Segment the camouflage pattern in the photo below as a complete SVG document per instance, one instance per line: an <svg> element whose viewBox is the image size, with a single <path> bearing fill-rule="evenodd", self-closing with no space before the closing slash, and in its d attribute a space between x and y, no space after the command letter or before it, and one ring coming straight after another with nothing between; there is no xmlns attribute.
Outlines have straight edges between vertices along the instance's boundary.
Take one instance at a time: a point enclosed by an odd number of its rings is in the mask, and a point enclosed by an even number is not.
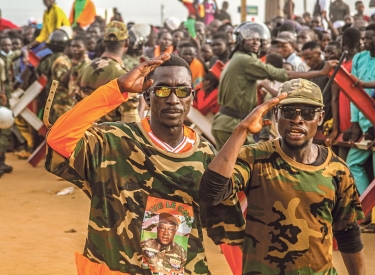
<svg viewBox="0 0 375 275"><path fill-rule="evenodd" d="M52 77L52 73L51 69L54 62L57 58L63 54L64 53L57 52L59 53L54 53L46 56L42 58L39 62L38 66L35 69L35 71L38 76L43 75L45 75L47 79L47 83L45 87L44 88L43 92L40 93L37 98L42 104L42 106L44 106L46 102L52 82L53 81Z"/></svg>
<svg viewBox="0 0 375 275"><path fill-rule="evenodd" d="M9 107L9 98L10 94L8 89L9 85L7 87L6 84L6 64L3 58L0 58L0 89L4 89L4 90L0 92L4 92L7 98L7 101L5 105L7 107ZM11 130L9 129L0 129L0 153L6 153L9 145L9 139L11 135ZM0 99L0 106L2 106L2 103Z"/></svg>
<svg viewBox="0 0 375 275"><path fill-rule="evenodd" d="M22 51L20 50L16 50L7 56L0 54L0 59L2 59L4 66L4 70L3 74L5 74L5 79L3 83L4 85L4 90L8 100L9 100L12 90L13 80L13 76L12 71L13 73L12 66L14 61L22 56Z"/></svg>
<svg viewBox="0 0 375 275"><path fill-rule="evenodd" d="M122 60L116 60L105 55L100 58L93 60L91 64L87 66L82 70L82 74L77 79L78 88L76 94L78 98L84 98L89 95L98 88L106 84L110 81L123 75L128 72L128 69L123 65ZM139 120L138 109L139 102L138 98L138 94L129 94L129 100L118 107L118 108L101 118L100 122L113 122L115 121L132 122Z"/></svg>
<svg viewBox="0 0 375 275"><path fill-rule="evenodd" d="M107 24L104 35L104 41L120 41L125 40L129 37L128 32L126 25L122 22L118 21L113 21L108 24Z"/></svg>
<svg viewBox="0 0 375 275"><path fill-rule="evenodd" d="M125 66L130 70L132 69L141 63L140 61L140 57L136 57L125 53L122 58Z"/></svg>
<svg viewBox="0 0 375 275"><path fill-rule="evenodd" d="M322 274L326 275L337 274L332 262L332 254L333 232L351 229L358 220L364 218L358 195L352 175L345 163L328 149L328 155L326 160L323 164L318 166L304 165L289 158L280 148L279 139L270 141L242 147L237 161L232 178L235 193L242 190L246 193L248 203L243 251L243 274L283 274L287 275L296 274ZM217 224L221 217L217 217Z"/></svg>
<svg viewBox="0 0 375 275"><path fill-rule="evenodd" d="M73 104L73 100L69 96L69 92L68 83L63 81L64 75L70 70L71 66L71 62L70 58L66 55L62 53L53 63L51 69L51 76L52 80L60 81L56 91L51 107L50 123L52 124L62 115L72 108Z"/></svg>
<svg viewBox="0 0 375 275"><path fill-rule="evenodd" d="M298 103L302 103L317 106L324 107L323 100L322 92L319 86L312 82L304 79L295 79L288 81L284 82L282 86L280 87L279 94L286 92L289 96L281 101L280 100L280 105L293 104Z"/></svg>
<svg viewBox="0 0 375 275"><path fill-rule="evenodd" d="M143 256L148 264L156 268L154 270L165 270L165 273L175 272L177 274L182 272L176 272L180 270L185 266L187 254L183 247L175 242L167 246L163 246L158 242L156 238L151 238L141 242L141 247L143 251Z"/></svg>
<svg viewBox="0 0 375 275"><path fill-rule="evenodd" d="M70 158L66 159L48 147L45 169L71 182L84 191L91 200L91 204L87 238L83 255L93 262L101 263L105 262L111 269L132 274L152 274L149 270L142 268L142 257L141 236L142 224L148 197L152 196L182 203L192 206L194 214L191 233L188 238L188 248L185 269L185 274L210 274L207 265L203 242L201 215L203 221L207 221L205 215L201 210L198 194L198 185L205 170L213 158L215 153L213 146L205 140L197 136L196 143L191 151L183 154L170 153L154 145L143 130L141 123L111 123L95 124L85 132L84 136L78 143ZM243 233L244 222L237 227L234 223L233 218L236 214L243 217L237 196L222 203L221 217L217 239L224 238L232 238L220 241L228 243L241 243L243 236L236 233Z"/></svg>
<svg viewBox="0 0 375 275"><path fill-rule="evenodd" d="M87 65L91 63L91 61L86 53L81 60L76 61L72 61L72 66L70 70L69 85L69 96L71 99L75 101L75 93L78 88L77 80L79 75L81 74L83 70Z"/></svg>

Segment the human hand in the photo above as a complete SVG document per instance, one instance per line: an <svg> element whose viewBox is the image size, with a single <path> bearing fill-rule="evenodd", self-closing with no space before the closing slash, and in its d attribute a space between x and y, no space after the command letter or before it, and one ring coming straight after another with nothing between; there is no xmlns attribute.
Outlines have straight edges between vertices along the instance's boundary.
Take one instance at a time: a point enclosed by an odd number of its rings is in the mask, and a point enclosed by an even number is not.
<svg viewBox="0 0 375 275"><path fill-rule="evenodd" d="M338 133L338 130L332 130L332 132L327 137L324 141L325 146L330 147L332 146L333 140L337 137Z"/></svg>
<svg viewBox="0 0 375 275"><path fill-rule="evenodd" d="M362 132L358 123L352 123L351 127L347 129L344 133L343 138L344 141L348 141L349 143L353 143L358 140Z"/></svg>
<svg viewBox="0 0 375 275"><path fill-rule="evenodd" d="M327 61L326 61L325 65L321 71L323 75L328 75L335 67L338 63L338 60L329 60Z"/></svg>
<svg viewBox="0 0 375 275"><path fill-rule="evenodd" d="M7 102L7 98L5 94L6 93L1 93L0 91L0 102L2 106L5 106Z"/></svg>
<svg viewBox="0 0 375 275"><path fill-rule="evenodd" d="M357 78L356 79L356 80L354 84L353 83L352 87L364 87L364 82L361 80Z"/></svg>
<svg viewBox="0 0 375 275"><path fill-rule="evenodd" d="M273 124L272 123L271 121L267 119L263 120L263 118L268 112L268 111L279 104L280 100L284 99L287 97L287 93L283 93L265 102L254 109L244 120L239 123L238 127L245 129L249 133L247 134L252 134L260 132L263 127Z"/></svg>
<svg viewBox="0 0 375 275"><path fill-rule="evenodd" d="M118 84L122 92L137 93L141 93L151 87L153 83L153 79L150 79L145 82L145 78L148 74L170 58L170 55L165 53L159 56L146 61L140 64L124 75L118 78Z"/></svg>
<svg viewBox="0 0 375 275"><path fill-rule="evenodd" d="M366 149L369 150L373 147L375 146L375 138L374 140L368 143L367 144Z"/></svg>

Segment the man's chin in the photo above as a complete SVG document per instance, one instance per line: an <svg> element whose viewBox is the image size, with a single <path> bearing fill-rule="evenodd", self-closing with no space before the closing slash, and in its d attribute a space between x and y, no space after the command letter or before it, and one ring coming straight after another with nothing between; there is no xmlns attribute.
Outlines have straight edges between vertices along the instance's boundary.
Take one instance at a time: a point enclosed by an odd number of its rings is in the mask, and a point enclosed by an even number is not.
<svg viewBox="0 0 375 275"><path fill-rule="evenodd" d="M303 149L308 146L308 141L300 142L293 142L293 143L288 141L287 139L283 139L283 141L288 148L294 151L298 151Z"/></svg>

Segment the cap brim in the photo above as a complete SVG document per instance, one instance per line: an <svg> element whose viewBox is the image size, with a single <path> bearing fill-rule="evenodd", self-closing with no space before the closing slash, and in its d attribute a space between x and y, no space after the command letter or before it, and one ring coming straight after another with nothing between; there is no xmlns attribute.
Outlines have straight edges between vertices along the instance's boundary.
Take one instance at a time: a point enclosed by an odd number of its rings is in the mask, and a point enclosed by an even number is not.
<svg viewBox="0 0 375 275"><path fill-rule="evenodd" d="M287 98L280 101L279 105L297 104L304 104L321 107L324 107L324 104L320 103L317 102L306 98Z"/></svg>

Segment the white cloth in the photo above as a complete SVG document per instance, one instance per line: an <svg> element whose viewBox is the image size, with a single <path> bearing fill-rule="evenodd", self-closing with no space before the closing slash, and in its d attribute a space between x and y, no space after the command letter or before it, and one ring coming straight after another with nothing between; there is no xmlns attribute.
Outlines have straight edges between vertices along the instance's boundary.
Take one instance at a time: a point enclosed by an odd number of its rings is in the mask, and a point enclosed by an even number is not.
<svg viewBox="0 0 375 275"><path fill-rule="evenodd" d="M299 72L304 72L308 71L308 69L306 65L302 59L299 56L298 57L294 51L286 60L286 62L290 63L293 67L293 70Z"/></svg>

